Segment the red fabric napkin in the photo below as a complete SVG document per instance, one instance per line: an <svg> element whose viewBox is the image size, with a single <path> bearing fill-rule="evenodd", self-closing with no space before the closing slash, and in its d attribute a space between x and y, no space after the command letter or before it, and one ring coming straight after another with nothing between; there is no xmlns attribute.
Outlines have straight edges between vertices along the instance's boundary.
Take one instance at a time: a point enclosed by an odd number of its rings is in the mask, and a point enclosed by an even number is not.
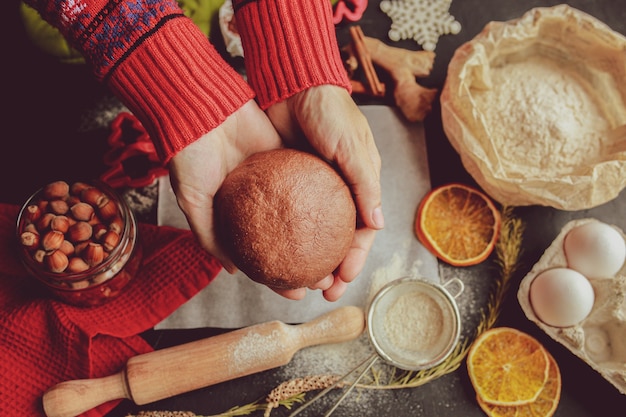
<svg viewBox="0 0 626 417"><path fill-rule="evenodd" d="M130 357L153 350L138 334L154 326L211 282L221 268L221 264L199 246L190 231L161 226L140 224L139 229L144 255L140 271L118 297L101 306L90 308L74 307L54 300L25 270L18 259L15 232L16 219L19 207L0 203L0 416L43 416L42 395L49 387L66 380L103 377L119 372ZM103 416L118 404L120 400L108 402L84 414L89 417Z"/></svg>

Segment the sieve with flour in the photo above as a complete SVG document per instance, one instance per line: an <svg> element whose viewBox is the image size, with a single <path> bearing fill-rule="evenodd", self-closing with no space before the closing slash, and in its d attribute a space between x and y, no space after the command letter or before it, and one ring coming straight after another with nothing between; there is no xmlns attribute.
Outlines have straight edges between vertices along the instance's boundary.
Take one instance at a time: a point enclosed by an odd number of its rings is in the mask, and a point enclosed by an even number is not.
<svg viewBox="0 0 626 417"><path fill-rule="evenodd" d="M377 292L367 309L367 330L369 339L375 351L372 355L345 375L333 385L322 391L308 402L289 415L295 416L352 375L357 374L355 379L325 416L330 416L368 370L380 359L395 367L409 371L418 371L432 368L443 362L453 351L459 340L461 328L461 321L456 299L464 290L463 282L457 278L453 278L440 285L417 277L403 277L390 282Z"/></svg>

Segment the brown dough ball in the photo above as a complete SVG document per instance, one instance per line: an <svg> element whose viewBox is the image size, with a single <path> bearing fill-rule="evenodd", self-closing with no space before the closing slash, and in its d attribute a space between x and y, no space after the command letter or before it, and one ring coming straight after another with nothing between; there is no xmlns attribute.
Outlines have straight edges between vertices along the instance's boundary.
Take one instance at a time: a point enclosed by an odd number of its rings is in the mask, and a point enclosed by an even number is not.
<svg viewBox="0 0 626 417"><path fill-rule="evenodd" d="M237 267L253 280L276 289L292 289L310 286L331 273L344 258L351 244L356 226L356 209L349 188L337 172L326 162L312 154L292 149L277 149L251 155L227 176L215 198L216 228L219 240Z"/></svg>

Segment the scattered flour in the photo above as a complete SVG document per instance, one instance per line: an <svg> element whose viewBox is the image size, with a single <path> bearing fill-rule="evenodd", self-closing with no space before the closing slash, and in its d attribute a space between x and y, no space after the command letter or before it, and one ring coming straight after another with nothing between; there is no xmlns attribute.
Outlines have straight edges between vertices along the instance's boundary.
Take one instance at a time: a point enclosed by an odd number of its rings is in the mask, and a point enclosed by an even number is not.
<svg viewBox="0 0 626 417"><path fill-rule="evenodd" d="M242 336L232 347L229 370L232 375L243 375L267 369L266 365L272 364L268 359L276 356L277 352L281 352L285 351L285 340L292 331L290 326L284 325L281 331L277 328L269 332L258 332L252 329ZM280 358L276 360L280 362Z"/></svg>
<svg viewBox="0 0 626 417"><path fill-rule="evenodd" d="M507 150L499 156L502 170L507 171L506 177L525 176L553 176L571 173L582 166L591 165L601 160L603 133L609 128L600 106L594 99L592 88L575 71L552 60L529 56L525 61L509 63L504 66L491 68L490 72L492 88L473 92L478 109L498 109L498 111L483 111L484 122L495 149ZM520 166L519 161L534 163Z"/></svg>
<svg viewBox="0 0 626 417"><path fill-rule="evenodd" d="M383 286L394 280L407 276L420 277L420 266L422 265L422 261L418 259L409 266L407 266L404 260L408 257L404 254L398 253L394 253L391 258L390 263L377 269L373 272L368 299L368 304Z"/></svg>

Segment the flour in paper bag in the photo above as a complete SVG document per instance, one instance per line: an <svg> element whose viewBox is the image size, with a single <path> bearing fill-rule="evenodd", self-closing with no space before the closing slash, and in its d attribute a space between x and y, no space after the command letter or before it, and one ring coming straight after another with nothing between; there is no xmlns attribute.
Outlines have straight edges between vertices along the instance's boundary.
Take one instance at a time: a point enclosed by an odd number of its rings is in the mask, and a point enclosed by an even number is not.
<svg viewBox="0 0 626 417"><path fill-rule="evenodd" d="M520 62L510 62L503 66L492 67L490 73L492 88L473 92L477 107L481 109L485 125L495 149L502 150L499 159L508 177L520 176L525 177L537 176L554 177L568 174L584 165L592 165L601 160L603 134L608 128L608 124L591 86L572 69L553 60L536 56Z"/></svg>

